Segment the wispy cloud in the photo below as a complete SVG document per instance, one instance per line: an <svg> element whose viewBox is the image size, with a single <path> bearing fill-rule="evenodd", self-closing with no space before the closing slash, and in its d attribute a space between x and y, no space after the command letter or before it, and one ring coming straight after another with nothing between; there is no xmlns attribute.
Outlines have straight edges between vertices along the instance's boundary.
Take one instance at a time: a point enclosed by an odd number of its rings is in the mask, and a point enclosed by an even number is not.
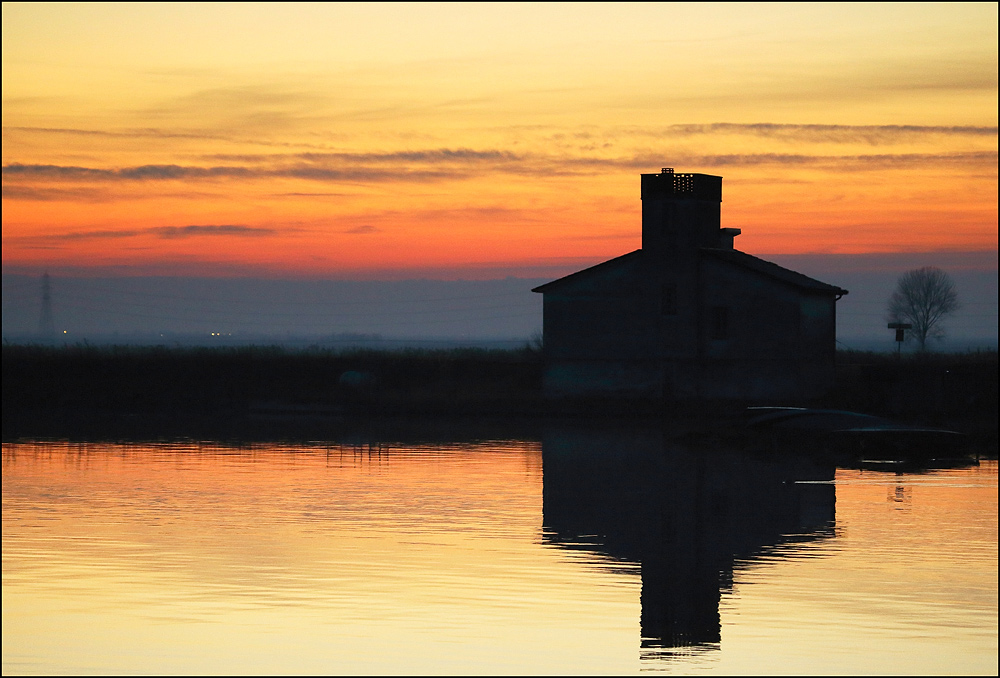
<svg viewBox="0 0 1000 678"><path fill-rule="evenodd" d="M289 233L289 229L281 229L233 224L211 224L204 225L164 226L139 229L106 229L25 236L14 239L21 241L35 243L51 243L93 240L119 240L151 235L163 239L176 239L209 236L252 237L263 237Z"/></svg>
<svg viewBox="0 0 1000 678"><path fill-rule="evenodd" d="M692 166L707 167L724 167L758 165L787 166L791 165L821 167L833 171L864 171L874 169L929 167L936 165L982 167L997 164L998 151L971 151L948 153L920 153L837 155L779 154L774 153L695 155L679 158ZM656 158L635 158L637 166L647 167Z"/></svg>
<svg viewBox="0 0 1000 678"><path fill-rule="evenodd" d="M228 137L233 129L245 135L262 135L271 140L278 131L300 130L315 127L320 118L329 119L321 113L328 109L331 97L324 93L304 89L296 90L265 83L209 88L196 91L155 104L133 112L138 118L183 126L191 123Z"/></svg>
<svg viewBox="0 0 1000 678"><path fill-rule="evenodd" d="M369 234L381 232L381 229L369 224L365 224L342 231L343 233L352 234Z"/></svg>
<svg viewBox="0 0 1000 678"><path fill-rule="evenodd" d="M944 137L978 139L997 138L998 126L955 125L951 126L895 124L879 125L806 124L763 122L753 123L716 122L712 123L682 123L656 127L628 126L552 129L542 125L520 125L516 129L530 137L539 137L560 146L567 142L584 143L592 150L611 147L611 140L652 137L662 141L698 136L738 136L793 142L831 143L884 145L928 141ZM294 148L325 148L306 140L288 141L233 135L232 129L139 127L115 129L100 129L9 125L2 128L5 136L16 134L63 135L89 138L126 139L204 140L249 143L259 146ZM517 159L518 155L509 151L494 149L445 148L437 149L375 153L305 152L293 155L304 161L331 160L381 162L472 161L487 158L499 160ZM245 163L271 159L267 154L233 154L217 153L204 158ZM511 132L516 128L503 128Z"/></svg>
<svg viewBox="0 0 1000 678"><path fill-rule="evenodd" d="M107 229L103 230L94 230L25 236L15 239L34 243L43 242L65 242L91 240L121 239L130 238L142 235L149 231L137 229Z"/></svg>
<svg viewBox="0 0 1000 678"><path fill-rule="evenodd" d="M104 191L95 191L89 188L56 188L49 186L7 184L2 187L2 196L4 200L14 200L48 202L68 201L75 202L102 202L109 199Z"/></svg>
<svg viewBox="0 0 1000 678"><path fill-rule="evenodd" d="M107 182L237 180L268 178L294 178L333 183L429 182L464 179L492 174L508 174L528 176L551 176L595 173L618 169L654 170L666 161L678 166L713 168L741 166L813 166L835 171L929 167L936 165L982 168L996 167L998 154L995 150L934 153L901 153L830 155L795 153L699 154L667 151L622 157L562 156L539 154L516 154L500 150L434 149L425 151L353 154L297 154L262 156L268 163L203 167L188 165L143 165L110 169L76 166L11 163L3 167L3 176L12 182L5 189L5 198L38 199L35 187L10 192L17 180L42 180Z"/></svg>
<svg viewBox="0 0 1000 678"><path fill-rule="evenodd" d="M29 165L14 163L3 167L3 174L10 177L27 176L38 178L99 180L158 180L233 177L250 177L258 172L252 168L232 166L228 167L204 167L172 165L144 165L111 169L56 165Z"/></svg>
<svg viewBox="0 0 1000 678"><path fill-rule="evenodd" d="M318 162L333 160L348 162L397 163L402 162L425 163L450 163L519 162L524 160L526 156L508 151L493 149L480 150L467 148L454 149L442 148L416 151L400 151L384 153L303 153L298 155L302 160Z"/></svg>
<svg viewBox="0 0 1000 678"><path fill-rule="evenodd" d="M28 135L40 137L52 136L59 137L75 137L77 142L98 142L102 141L113 143L121 140L180 141L202 141L226 143L243 146L250 145L258 147L292 149L327 149L329 145L301 139L289 141L271 139L257 134L244 134L234 133L239 129L228 125L224 129L210 130L183 127L176 129L147 127L142 128L96 129L21 126L3 126L2 131L5 142L13 143ZM324 137L338 138L343 136L325 132Z"/></svg>
<svg viewBox="0 0 1000 678"><path fill-rule="evenodd" d="M204 198L209 199L217 199L219 195L218 191L194 190L188 186L182 186L178 191L161 191L145 193L118 189L125 188L122 184L115 185L112 181L101 184L89 183L75 187L68 187L64 184L56 185L47 180L33 182L32 178L6 182L2 188L2 197L6 201L63 202L88 203L107 203L128 200L176 198L187 200Z"/></svg>
<svg viewBox="0 0 1000 678"><path fill-rule="evenodd" d="M200 140L222 140L226 138L218 134L206 132L176 131L154 128L135 128L116 130L102 130L75 128L62 128L19 126L4 126L2 131L6 134L13 132L20 133L76 136L85 137L103 137L116 139L127 138L195 139Z"/></svg>
<svg viewBox="0 0 1000 678"><path fill-rule="evenodd" d="M174 165L146 165L118 168L95 168L78 166L29 164L13 163L2 167L4 178L21 178L63 180L104 181L138 181L236 179L273 178L298 178L330 182L431 181L461 177L465 173L443 167L428 167L420 169L409 167L390 169L359 166L338 166L303 164L281 167L261 167L232 165L207 167Z"/></svg>
<svg viewBox="0 0 1000 678"><path fill-rule="evenodd" d="M285 192L272 194L272 196L277 197L313 198L345 197L352 194L345 192L337 192L325 191L323 192Z"/></svg>
<svg viewBox="0 0 1000 678"><path fill-rule="evenodd" d="M256 237L274 235L278 233L277 229L262 227L257 227L242 225L223 224L219 225L197 225L154 227L147 231L163 238L175 239L196 236L227 236Z"/></svg>
<svg viewBox="0 0 1000 678"><path fill-rule="evenodd" d="M753 123L723 123L671 125L654 133L651 129L648 133L675 135L741 135L799 141L837 143L865 143L873 145L890 144L943 136L954 137L997 137L998 131L997 126L931 126L909 125L860 125Z"/></svg>
<svg viewBox="0 0 1000 678"><path fill-rule="evenodd" d="M637 144L659 148L670 143L708 145L731 144L738 140L743 148L749 145L763 151L774 151L776 142L794 148L818 149L815 145L863 145L878 146L909 145L922 144L934 148L963 144L964 150L981 149L988 145L996 145L998 127L982 125L947 126L894 124L886 125L796 124L767 122L745 123L716 122L712 123L684 123L656 126L625 125L615 126L586 126L574 129L533 125L490 129L493 133L509 135L518 140L528 139L555 149L564 149L572 153L606 152L610 149Z"/></svg>
<svg viewBox="0 0 1000 678"><path fill-rule="evenodd" d="M293 90L263 83L245 85L207 88L175 98L168 102L145 110L155 113L175 110L190 111L217 110L254 111L281 109L311 110L328 103L329 97L319 93L305 90Z"/></svg>

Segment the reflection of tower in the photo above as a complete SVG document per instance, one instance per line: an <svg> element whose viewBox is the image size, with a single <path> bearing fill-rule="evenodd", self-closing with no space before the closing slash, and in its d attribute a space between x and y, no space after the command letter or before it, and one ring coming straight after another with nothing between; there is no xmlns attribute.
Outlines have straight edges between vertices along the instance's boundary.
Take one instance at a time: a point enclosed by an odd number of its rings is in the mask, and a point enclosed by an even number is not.
<svg viewBox="0 0 1000 678"><path fill-rule="evenodd" d="M51 298L50 277L47 271L42 277L42 304L39 325L39 333L44 338L53 338L55 334L54 324L52 314Z"/></svg>

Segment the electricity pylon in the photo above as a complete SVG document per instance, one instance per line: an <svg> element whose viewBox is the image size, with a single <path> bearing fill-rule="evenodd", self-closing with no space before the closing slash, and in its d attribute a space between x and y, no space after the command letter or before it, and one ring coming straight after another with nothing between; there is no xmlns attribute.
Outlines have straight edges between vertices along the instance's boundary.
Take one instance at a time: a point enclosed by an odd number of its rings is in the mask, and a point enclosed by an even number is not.
<svg viewBox="0 0 1000 678"><path fill-rule="evenodd" d="M55 335L54 323L52 313L50 280L49 274L46 272L42 277L42 302L40 319L39 324L39 332L42 337L46 339L52 339Z"/></svg>

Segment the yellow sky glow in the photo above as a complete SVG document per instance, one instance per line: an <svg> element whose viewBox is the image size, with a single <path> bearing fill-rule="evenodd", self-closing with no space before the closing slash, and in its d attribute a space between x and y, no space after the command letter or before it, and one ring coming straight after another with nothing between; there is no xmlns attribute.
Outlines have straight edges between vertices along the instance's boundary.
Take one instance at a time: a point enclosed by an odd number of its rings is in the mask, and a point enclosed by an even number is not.
<svg viewBox="0 0 1000 678"><path fill-rule="evenodd" d="M751 253L836 253L997 249L997 4L845 4L507 4L37 4L3 3L3 265L10 270L119 267L342 277L373 269L470 268L595 262L639 247L639 175L665 167L724 176L723 225L744 229L737 246Z"/></svg>

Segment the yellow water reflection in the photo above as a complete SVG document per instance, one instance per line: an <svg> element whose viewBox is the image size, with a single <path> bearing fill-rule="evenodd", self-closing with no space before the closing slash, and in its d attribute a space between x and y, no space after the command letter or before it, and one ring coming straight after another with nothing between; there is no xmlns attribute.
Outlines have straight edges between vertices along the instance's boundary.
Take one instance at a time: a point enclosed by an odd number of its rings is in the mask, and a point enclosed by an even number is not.
<svg viewBox="0 0 1000 678"><path fill-rule="evenodd" d="M405 449L332 448L314 449L127 446L21 445L4 447L3 533L4 537L4 672L324 673L422 673L430 670L465 673L484 667L503 673L571 666L613 669L634 656L639 584L634 577L611 577L575 554L539 548L542 478L538 443L495 443L460 447L434 446Z"/></svg>
<svg viewBox="0 0 1000 678"><path fill-rule="evenodd" d="M744 659L735 666L721 659L732 671L766 674L832 674L995 675L997 671L997 460L984 460L977 466L915 474L903 474L841 469L836 474L837 538L804 546L794 558L756 559L743 564L731 597L724 602L724 637L727 650ZM769 647L765 655L754 650ZM749 616L755 624L741 623ZM745 663L756 655L756 664Z"/></svg>
<svg viewBox="0 0 1000 678"><path fill-rule="evenodd" d="M542 441L415 444L122 444L24 443L3 445L3 674L159 673L512 674L632 674L651 669L688 674L997 673L997 463L908 475L828 468L805 462L692 452L641 432L613 431L606 436L572 429L550 431Z"/></svg>

